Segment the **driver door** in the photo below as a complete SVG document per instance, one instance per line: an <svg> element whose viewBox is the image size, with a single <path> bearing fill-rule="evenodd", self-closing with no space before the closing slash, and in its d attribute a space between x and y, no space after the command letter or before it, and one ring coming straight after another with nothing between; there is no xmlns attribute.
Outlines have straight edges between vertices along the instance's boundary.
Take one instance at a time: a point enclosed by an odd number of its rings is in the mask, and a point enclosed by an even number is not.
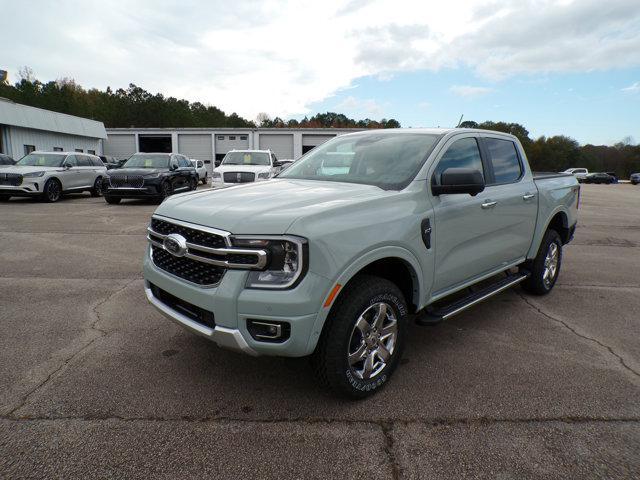
<svg viewBox="0 0 640 480"><path fill-rule="evenodd" d="M81 187L81 176L76 155L68 155L63 164L63 170L59 174L62 185L63 190L67 190ZM68 166L69 168L65 168Z"/></svg>
<svg viewBox="0 0 640 480"><path fill-rule="evenodd" d="M492 201L484 191L475 196L467 194L444 194L433 197L434 217L435 263L432 296L437 296L496 267L495 262L498 247L495 241L495 223L492 209L488 206ZM485 161L482 156L478 140L472 133L453 137L445 147L430 172L431 184L439 184L441 175L447 168L471 168L479 170L486 179Z"/></svg>

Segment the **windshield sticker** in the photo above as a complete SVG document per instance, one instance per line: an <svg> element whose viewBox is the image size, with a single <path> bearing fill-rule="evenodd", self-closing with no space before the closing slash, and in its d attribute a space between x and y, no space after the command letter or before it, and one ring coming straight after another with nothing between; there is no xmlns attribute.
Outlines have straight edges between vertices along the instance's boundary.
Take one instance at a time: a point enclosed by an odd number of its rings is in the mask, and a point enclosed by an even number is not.
<svg viewBox="0 0 640 480"><path fill-rule="evenodd" d="M245 164L251 164L251 154L244 154L244 158L243 159Z"/></svg>
<svg viewBox="0 0 640 480"><path fill-rule="evenodd" d="M145 159L145 167L152 167L153 165L153 159Z"/></svg>

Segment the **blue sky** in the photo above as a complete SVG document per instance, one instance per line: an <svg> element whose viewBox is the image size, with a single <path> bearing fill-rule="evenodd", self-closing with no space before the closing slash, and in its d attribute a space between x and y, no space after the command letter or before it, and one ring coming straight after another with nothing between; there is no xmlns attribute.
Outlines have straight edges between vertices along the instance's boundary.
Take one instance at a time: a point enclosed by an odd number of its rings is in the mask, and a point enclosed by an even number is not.
<svg viewBox="0 0 640 480"><path fill-rule="evenodd" d="M213 0L99 0L39 2L36 16L31 2L0 0L0 30L5 38L18 40L0 45L0 69L7 69L14 81L20 68L27 64L41 81L68 77L87 88L126 87L132 82L151 92L198 101L253 119L261 112L287 119L328 111L341 112L356 118L397 118L403 126L454 126L462 113L470 120L514 121L523 124L533 136L567 134L582 143L612 144L629 135L640 141L640 0L457 0L427 2L423 0ZM25 18L36 35L25 35Z"/></svg>
<svg viewBox="0 0 640 480"><path fill-rule="evenodd" d="M625 90L640 81L640 68L557 75L521 75L497 82L483 80L468 69L454 69L437 72L422 71L399 74L387 79L381 79L371 76L355 80L353 87L339 91L336 95L311 105L313 111L338 111L357 118L396 118L405 127L455 126L463 113L465 120L482 121L486 120L516 122L526 126L533 138L562 134L573 137L581 143L611 144L631 135L636 142L640 141L640 88ZM471 86L480 90L461 91L454 86Z"/></svg>

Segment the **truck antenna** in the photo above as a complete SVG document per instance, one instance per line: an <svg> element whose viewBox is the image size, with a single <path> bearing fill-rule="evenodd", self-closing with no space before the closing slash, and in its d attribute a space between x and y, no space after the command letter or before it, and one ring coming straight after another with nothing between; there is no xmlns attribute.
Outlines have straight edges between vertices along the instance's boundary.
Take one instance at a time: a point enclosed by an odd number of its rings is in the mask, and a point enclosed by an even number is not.
<svg viewBox="0 0 640 480"><path fill-rule="evenodd" d="M464 115L465 114L462 114L457 125L456 124L456 128L460 128L459 127L462 122Z"/></svg>

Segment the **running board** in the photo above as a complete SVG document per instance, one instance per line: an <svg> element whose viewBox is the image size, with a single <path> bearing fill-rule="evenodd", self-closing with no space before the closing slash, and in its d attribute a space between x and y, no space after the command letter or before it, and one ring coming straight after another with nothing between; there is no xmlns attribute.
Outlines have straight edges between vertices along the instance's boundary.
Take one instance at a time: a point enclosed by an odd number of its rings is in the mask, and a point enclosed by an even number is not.
<svg viewBox="0 0 640 480"><path fill-rule="evenodd" d="M530 272L522 271L517 273L508 275L495 282L456 301L450 304L434 310L430 310L426 309L422 312L418 314L415 320L416 324L423 326L432 326L450 318L455 315L525 280L530 276Z"/></svg>

